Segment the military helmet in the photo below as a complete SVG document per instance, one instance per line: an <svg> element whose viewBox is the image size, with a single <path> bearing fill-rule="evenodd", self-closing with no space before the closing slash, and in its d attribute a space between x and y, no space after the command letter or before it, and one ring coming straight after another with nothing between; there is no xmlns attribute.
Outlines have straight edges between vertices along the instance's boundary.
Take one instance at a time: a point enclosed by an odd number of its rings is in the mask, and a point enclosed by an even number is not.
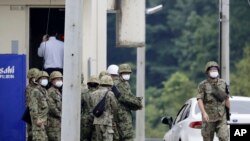
<svg viewBox="0 0 250 141"><path fill-rule="evenodd" d="M92 83L100 84L99 79L97 76L93 75L94 76L91 76L87 83L87 84Z"/></svg>
<svg viewBox="0 0 250 141"><path fill-rule="evenodd" d="M209 63L208 61L205 67L205 72L207 72L209 68L213 67L217 67L219 71L219 64L218 66L217 62L213 61L209 61Z"/></svg>
<svg viewBox="0 0 250 141"><path fill-rule="evenodd" d="M109 74L114 75L118 75L118 71L119 67L116 65L113 64L109 66L107 70Z"/></svg>
<svg viewBox="0 0 250 141"><path fill-rule="evenodd" d="M50 74L49 81L51 81L56 78L62 78L63 77L61 72L57 71L54 71Z"/></svg>
<svg viewBox="0 0 250 141"><path fill-rule="evenodd" d="M100 83L102 85L108 85L113 86L113 84L114 84L112 79L111 76L107 75L105 75L101 78Z"/></svg>
<svg viewBox="0 0 250 141"><path fill-rule="evenodd" d="M99 75L99 79L101 80L101 78L105 75L110 75L106 70L105 71L101 71Z"/></svg>
<svg viewBox="0 0 250 141"><path fill-rule="evenodd" d="M39 72L39 69L35 68L30 68L32 69L29 69L27 76L28 79L35 78L36 78Z"/></svg>
<svg viewBox="0 0 250 141"><path fill-rule="evenodd" d="M37 80L42 77L48 77L49 79L49 76L47 72L45 71L40 71L37 76L36 79Z"/></svg>
<svg viewBox="0 0 250 141"><path fill-rule="evenodd" d="M129 64L123 64L119 65L119 71L118 69L119 74L122 73L132 73L132 72L131 68Z"/></svg>

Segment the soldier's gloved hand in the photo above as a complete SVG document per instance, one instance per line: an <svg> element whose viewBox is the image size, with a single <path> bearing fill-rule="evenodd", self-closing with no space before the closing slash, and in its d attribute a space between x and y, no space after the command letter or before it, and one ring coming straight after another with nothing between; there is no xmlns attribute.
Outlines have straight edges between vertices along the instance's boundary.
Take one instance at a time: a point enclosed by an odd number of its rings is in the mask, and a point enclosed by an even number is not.
<svg viewBox="0 0 250 141"><path fill-rule="evenodd" d="M40 119L37 119L36 124L37 126L41 127L43 125L44 121Z"/></svg>
<svg viewBox="0 0 250 141"><path fill-rule="evenodd" d="M136 97L137 99L141 101L143 98L144 97Z"/></svg>

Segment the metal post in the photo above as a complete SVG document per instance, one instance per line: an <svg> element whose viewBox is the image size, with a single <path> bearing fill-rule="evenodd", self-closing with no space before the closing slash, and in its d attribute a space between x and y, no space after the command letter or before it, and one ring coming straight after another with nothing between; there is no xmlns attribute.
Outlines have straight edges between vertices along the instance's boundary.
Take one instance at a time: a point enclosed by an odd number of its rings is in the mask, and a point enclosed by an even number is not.
<svg viewBox="0 0 250 141"><path fill-rule="evenodd" d="M139 97L143 97L142 102L143 106L142 110L137 111L136 114L136 137L135 141L145 141L145 47L140 47L142 48L137 48L137 72L136 91L136 95Z"/></svg>
<svg viewBox="0 0 250 141"><path fill-rule="evenodd" d="M226 80L226 81L229 85L230 81L230 73L229 75L230 69L230 62L229 64L230 59L229 55L230 47L229 40L230 42L229 29L229 0L219 0L220 4L220 24L221 25L220 28L221 33L220 34L220 59L221 77Z"/></svg>
<svg viewBox="0 0 250 141"><path fill-rule="evenodd" d="M83 0L66 0L65 5L66 9L65 18L65 36L64 59L64 74L63 78L64 82L63 89L62 115L62 119L61 128L62 128L61 135L61 141L80 141L80 102L81 96L80 92L81 76L81 65L82 47L82 18Z"/></svg>

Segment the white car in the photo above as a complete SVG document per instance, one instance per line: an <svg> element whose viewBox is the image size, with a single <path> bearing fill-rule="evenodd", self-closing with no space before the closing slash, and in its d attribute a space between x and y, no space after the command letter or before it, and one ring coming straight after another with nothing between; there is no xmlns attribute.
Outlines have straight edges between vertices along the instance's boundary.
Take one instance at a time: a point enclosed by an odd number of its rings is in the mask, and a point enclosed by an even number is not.
<svg viewBox="0 0 250 141"><path fill-rule="evenodd" d="M187 101L186 102L179 111L174 121L172 117L163 117L162 119L162 123L167 124L168 124L170 128L169 130L164 136L163 140L166 141L202 141L201 131L202 121L201 113L198 106L197 100L196 98L192 98ZM250 122L250 97L234 96L230 97L230 110L231 114L230 121L227 122L230 124L249 124ZM215 136L214 141L218 141L218 139L215 134Z"/></svg>

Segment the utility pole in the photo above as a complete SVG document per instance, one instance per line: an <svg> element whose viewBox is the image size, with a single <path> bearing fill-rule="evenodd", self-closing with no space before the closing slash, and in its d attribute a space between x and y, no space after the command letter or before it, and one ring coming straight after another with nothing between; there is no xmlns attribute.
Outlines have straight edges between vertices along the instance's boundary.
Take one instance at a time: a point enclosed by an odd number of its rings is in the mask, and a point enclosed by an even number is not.
<svg viewBox="0 0 250 141"><path fill-rule="evenodd" d="M140 47L142 48L137 48L137 64L136 87L136 95L139 97L143 97L142 102L143 108L140 110L136 111L136 137L135 141L145 141L145 54L146 50L145 47Z"/></svg>
<svg viewBox="0 0 250 141"><path fill-rule="evenodd" d="M65 5L66 9L65 18L65 35L64 58L64 73L63 78L64 82L63 89L62 107L61 140L64 141L80 141L80 109L81 103L80 105L81 99L81 65L82 53L82 21L83 15L82 17L83 11L82 13L83 5L83 0L66 0Z"/></svg>
<svg viewBox="0 0 250 141"><path fill-rule="evenodd" d="M230 58L229 54L230 50L230 44L229 27L229 0L219 0L219 8L220 20L219 18L220 26L220 37L219 41L220 45L219 44L220 48L219 52L220 59L219 59L221 71L221 77L226 80L227 84L230 84Z"/></svg>

